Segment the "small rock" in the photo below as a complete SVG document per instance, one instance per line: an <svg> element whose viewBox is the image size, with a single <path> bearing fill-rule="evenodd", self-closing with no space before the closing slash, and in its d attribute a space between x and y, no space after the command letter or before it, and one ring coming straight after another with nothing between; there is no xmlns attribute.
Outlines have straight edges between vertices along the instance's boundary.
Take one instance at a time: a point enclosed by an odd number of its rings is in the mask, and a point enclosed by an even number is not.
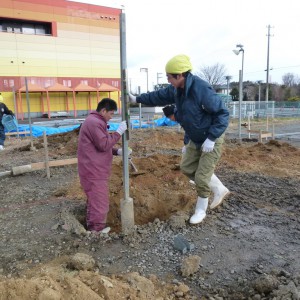
<svg viewBox="0 0 300 300"><path fill-rule="evenodd" d="M195 273L199 270L200 265L201 257L197 256L198 255L194 255L186 258L182 261L181 270L183 276L186 277L187 277Z"/></svg>
<svg viewBox="0 0 300 300"><path fill-rule="evenodd" d="M258 291L260 293L268 294L278 287L279 283L276 277L275 277L271 275L262 275L255 280L253 284L254 289Z"/></svg>
<svg viewBox="0 0 300 300"><path fill-rule="evenodd" d="M71 256L70 260L68 264L68 267L72 269L79 270L90 270L94 268L95 264L95 260L90 256L86 254L82 253L76 253L75 255Z"/></svg>

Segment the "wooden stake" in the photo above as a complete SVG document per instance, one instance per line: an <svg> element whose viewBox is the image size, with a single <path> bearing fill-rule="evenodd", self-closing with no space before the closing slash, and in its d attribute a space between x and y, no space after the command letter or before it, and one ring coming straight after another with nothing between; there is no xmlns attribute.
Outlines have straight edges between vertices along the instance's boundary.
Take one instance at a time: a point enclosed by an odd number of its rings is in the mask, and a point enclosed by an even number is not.
<svg viewBox="0 0 300 300"><path fill-rule="evenodd" d="M251 136L250 129L251 131L250 124L250 115L248 115L248 137L250 140Z"/></svg>
<svg viewBox="0 0 300 300"><path fill-rule="evenodd" d="M41 170L46 168L46 166L45 162L39 162L37 163L32 163L28 165L19 166L15 167L12 168L12 175L17 175L37 170ZM69 159L57 160L49 161L49 167L59 166L63 166L73 164L77 164L77 158L71 158Z"/></svg>
<svg viewBox="0 0 300 300"><path fill-rule="evenodd" d="M45 153L45 163L47 178L50 179L50 174L49 159L48 146L47 142L47 138L46 131L44 131L43 134L44 145Z"/></svg>

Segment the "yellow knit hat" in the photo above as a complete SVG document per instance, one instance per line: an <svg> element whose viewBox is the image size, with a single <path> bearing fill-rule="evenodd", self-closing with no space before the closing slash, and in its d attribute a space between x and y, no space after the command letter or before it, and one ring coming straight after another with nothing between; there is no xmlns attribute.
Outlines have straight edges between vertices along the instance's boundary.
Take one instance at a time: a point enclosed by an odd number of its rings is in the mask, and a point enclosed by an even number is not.
<svg viewBox="0 0 300 300"><path fill-rule="evenodd" d="M192 66L190 60L190 59L187 55L181 54L175 56L167 62L166 67L165 66L166 73L173 74L181 74L185 72L190 71L192 70Z"/></svg>

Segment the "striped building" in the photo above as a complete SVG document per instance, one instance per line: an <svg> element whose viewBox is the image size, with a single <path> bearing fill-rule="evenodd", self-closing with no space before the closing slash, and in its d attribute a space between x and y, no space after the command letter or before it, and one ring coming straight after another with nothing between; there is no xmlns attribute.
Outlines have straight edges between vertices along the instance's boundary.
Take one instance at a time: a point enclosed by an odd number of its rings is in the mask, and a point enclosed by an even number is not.
<svg viewBox="0 0 300 300"><path fill-rule="evenodd" d="M120 108L120 24L119 20L121 9L107 7L62 0L0 0L0 91L8 107L14 111L19 119L28 117L27 90L30 101L30 116L38 117L60 111L66 111L72 116L86 115L90 110L95 109L98 101L105 97L110 97L117 101Z"/></svg>

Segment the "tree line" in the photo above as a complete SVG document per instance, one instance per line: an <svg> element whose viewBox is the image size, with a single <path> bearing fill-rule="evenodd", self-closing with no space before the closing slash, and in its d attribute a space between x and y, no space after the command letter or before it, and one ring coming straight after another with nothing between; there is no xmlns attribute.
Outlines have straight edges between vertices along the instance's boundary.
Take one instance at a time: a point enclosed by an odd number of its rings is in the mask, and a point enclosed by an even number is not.
<svg viewBox="0 0 300 300"><path fill-rule="evenodd" d="M276 101L300 101L300 78L296 75L292 73L287 73L282 76L282 84L269 83L269 100ZM218 63L211 66L204 66L200 67L199 71L194 73L204 80L210 83L214 87L217 92L221 90L222 86L227 85L227 80L229 80L230 76L226 76L227 71L224 65ZM266 93L266 83L259 81L255 82L249 81L243 81L243 101L257 101L259 100L264 101ZM229 82L230 95L233 101L239 101L239 82L234 82Z"/></svg>

